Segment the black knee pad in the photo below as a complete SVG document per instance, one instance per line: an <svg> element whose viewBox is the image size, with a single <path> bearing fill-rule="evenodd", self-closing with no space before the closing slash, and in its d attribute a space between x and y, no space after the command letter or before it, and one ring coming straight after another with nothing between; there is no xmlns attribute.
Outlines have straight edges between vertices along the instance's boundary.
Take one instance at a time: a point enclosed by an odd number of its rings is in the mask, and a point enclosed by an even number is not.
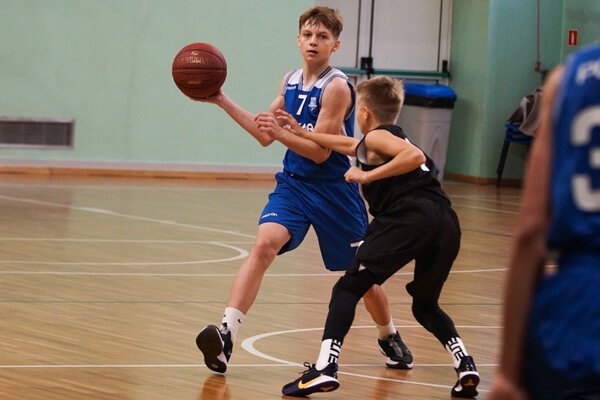
<svg viewBox="0 0 600 400"><path fill-rule="evenodd" d="M450 338L459 336L453 322L449 316L441 309L437 303L421 302L415 301L412 305L412 311L415 318L424 328L436 336L442 345L445 345Z"/></svg>
<svg viewBox="0 0 600 400"><path fill-rule="evenodd" d="M333 289L334 294L336 290L343 289L361 298L363 297L365 293L369 290L374 283L374 278L372 274L367 270L363 270L352 274L346 273L340 278L336 284Z"/></svg>
<svg viewBox="0 0 600 400"><path fill-rule="evenodd" d="M432 314L437 314L440 309L437 303L413 302L412 307L412 311L413 315L417 321L423 325L423 322L426 322Z"/></svg>

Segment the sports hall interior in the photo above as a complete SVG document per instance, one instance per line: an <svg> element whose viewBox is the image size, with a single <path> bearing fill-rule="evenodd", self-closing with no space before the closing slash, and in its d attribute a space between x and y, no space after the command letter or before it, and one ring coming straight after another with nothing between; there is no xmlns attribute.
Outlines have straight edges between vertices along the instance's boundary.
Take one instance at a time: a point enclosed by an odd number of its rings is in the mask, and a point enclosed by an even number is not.
<svg viewBox="0 0 600 400"><path fill-rule="evenodd" d="M172 59L187 43L206 42L218 47L227 59L227 78L222 89L237 103L253 113L267 110L285 73L302 65L297 45L298 17L316 1L170 0L77 1L69 0L0 0L0 267L0 399L248 400L281 399L281 386L297 377L305 361L315 362L332 288L341 274L325 270L313 230L297 250L276 258L266 274L258 297L241 328L226 375L208 371L193 339L202 326L219 323L234 275L254 242L259 214L275 184L274 174L280 170L285 148L277 143L264 148L217 107L188 100L172 82ZM513 143L508 152L500 185L496 185L498 164L505 137L505 122L525 96L542 85L544 75L575 50L600 38L600 4L593 0L334 0L315 3L341 9L346 24L341 43L349 43L342 67L355 83L368 77L360 58L372 56L371 75L386 74L411 82L447 85L458 95L452 111L442 183L458 215L463 231L461 249L439 302L452 317L481 374L479 399L485 399L498 361L503 288L515 228L528 147ZM376 330L361 301L340 360L339 390L311 397L327 399L447 399L456 377L447 353L437 341L414 320L405 286L414 270L410 263L385 284L395 324L416 359L412 371L387 369L377 347ZM386 59L402 61L395 66L380 63ZM21 133L8 129L16 123L24 128Z"/></svg>

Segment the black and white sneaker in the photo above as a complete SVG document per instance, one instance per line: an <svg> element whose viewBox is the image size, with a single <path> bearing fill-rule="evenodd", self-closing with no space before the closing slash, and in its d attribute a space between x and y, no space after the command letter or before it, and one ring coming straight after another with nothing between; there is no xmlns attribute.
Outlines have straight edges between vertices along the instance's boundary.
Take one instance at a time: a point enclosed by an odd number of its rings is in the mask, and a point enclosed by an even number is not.
<svg viewBox="0 0 600 400"><path fill-rule="evenodd" d="M294 381L287 384L282 388L282 394L293 397L303 397L316 392L327 392L335 390L339 387L339 382L337 379L337 364L331 363L321 370L317 370L315 364L310 365L307 361L304 364L308 369L302 373L302 376Z"/></svg>
<svg viewBox="0 0 600 400"><path fill-rule="evenodd" d="M231 332L228 330L221 332L215 325L208 325L202 329L196 338L197 347L203 352L205 364L208 368L214 371L222 373L226 372L227 368L227 364L231 356L233 345L231 338Z"/></svg>
<svg viewBox="0 0 600 400"><path fill-rule="evenodd" d="M480 378L473 360L471 356L462 357L459 367L455 369L457 373L457 381L451 391L451 395L455 397L466 398L475 398L478 394L477 387L480 381Z"/></svg>
<svg viewBox="0 0 600 400"><path fill-rule="evenodd" d="M413 366L413 357L409 349L403 342L397 331L395 334L389 336L383 340L378 340L379 347L382 354L387 357L386 364L389 368L400 369L411 369Z"/></svg>

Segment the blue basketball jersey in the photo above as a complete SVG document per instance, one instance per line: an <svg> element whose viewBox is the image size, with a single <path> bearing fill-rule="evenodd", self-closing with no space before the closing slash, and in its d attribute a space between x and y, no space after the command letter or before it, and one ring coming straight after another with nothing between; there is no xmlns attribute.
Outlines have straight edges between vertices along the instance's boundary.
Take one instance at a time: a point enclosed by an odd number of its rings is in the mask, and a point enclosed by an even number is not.
<svg viewBox="0 0 600 400"><path fill-rule="evenodd" d="M584 252L600 252L600 45L597 45L576 53L566 62L562 83L558 92L553 115L554 146L551 193L551 221L548 239L549 246L559 250L563 253Z"/></svg>
<svg viewBox="0 0 600 400"><path fill-rule="evenodd" d="M343 127L343 133L351 137L353 136L354 122L354 112L355 92L347 76L337 69L329 67L315 80L311 87L303 88L303 69L295 70L288 76L284 91L284 96L287 112L295 117L301 126L308 131L313 131L321 108L321 103L324 90L329 82L336 77L341 77L347 81L352 93L352 109L345 117ZM288 149L285 155L283 163L285 171L310 179L329 181L341 179L350 166L349 157L332 151L329 157L325 162L318 164Z"/></svg>

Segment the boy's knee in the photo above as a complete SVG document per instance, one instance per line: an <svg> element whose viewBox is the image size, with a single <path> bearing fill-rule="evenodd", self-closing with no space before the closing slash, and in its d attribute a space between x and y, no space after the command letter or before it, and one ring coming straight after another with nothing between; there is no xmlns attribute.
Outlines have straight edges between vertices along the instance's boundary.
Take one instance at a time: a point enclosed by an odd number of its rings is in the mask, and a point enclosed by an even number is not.
<svg viewBox="0 0 600 400"><path fill-rule="evenodd" d="M346 291L350 292L355 295L359 298L363 297L368 290L373 286L374 282L372 274L366 270L364 270L353 274L345 273L338 281L334 287L334 291L342 289Z"/></svg>
<svg viewBox="0 0 600 400"><path fill-rule="evenodd" d="M413 301L411 309L415 319L421 323L428 315L435 314L439 309L438 303L421 302L417 301Z"/></svg>
<svg viewBox="0 0 600 400"><path fill-rule="evenodd" d="M289 239L283 240L276 236L272 235L263 235L258 236L253 246L252 251L255 256L261 257L274 258Z"/></svg>

